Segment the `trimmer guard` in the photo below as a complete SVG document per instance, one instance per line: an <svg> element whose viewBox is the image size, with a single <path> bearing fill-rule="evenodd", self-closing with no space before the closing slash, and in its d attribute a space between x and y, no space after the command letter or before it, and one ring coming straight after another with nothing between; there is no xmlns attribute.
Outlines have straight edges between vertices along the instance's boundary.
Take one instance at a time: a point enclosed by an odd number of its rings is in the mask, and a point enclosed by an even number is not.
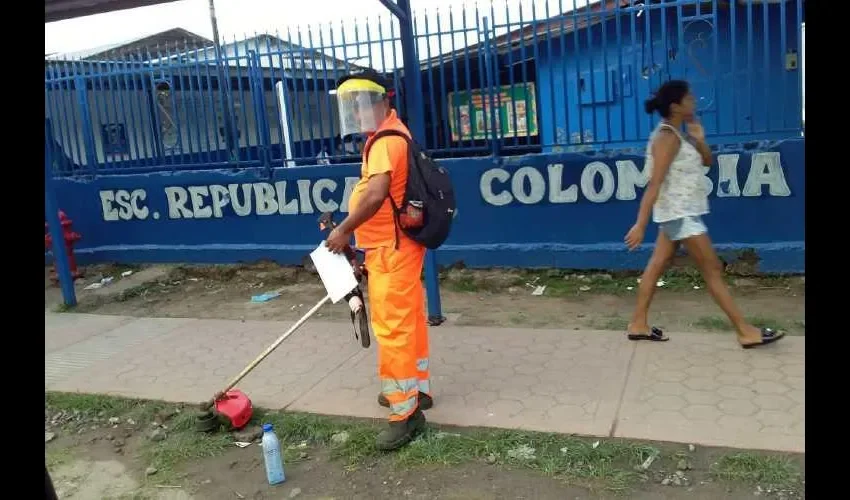
<svg viewBox="0 0 850 500"><path fill-rule="evenodd" d="M234 389L225 393L224 397L215 402L215 409L218 414L228 419L234 429L241 429L249 422L253 414L253 409L252 404L248 396L238 389Z"/></svg>

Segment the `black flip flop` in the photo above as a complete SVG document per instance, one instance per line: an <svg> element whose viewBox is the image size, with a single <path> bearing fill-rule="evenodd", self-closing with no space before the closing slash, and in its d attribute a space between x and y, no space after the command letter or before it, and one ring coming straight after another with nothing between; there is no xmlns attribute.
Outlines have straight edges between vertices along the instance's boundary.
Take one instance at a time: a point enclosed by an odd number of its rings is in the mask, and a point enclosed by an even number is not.
<svg viewBox="0 0 850 500"><path fill-rule="evenodd" d="M636 341L644 340L653 341L669 341L670 339L664 335L662 330L656 327L652 327L650 333L627 333L627 337L629 340Z"/></svg>
<svg viewBox="0 0 850 500"><path fill-rule="evenodd" d="M742 348L746 349L750 349L759 347L767 345L775 342L781 339L785 336L785 332L778 331L768 328L761 328L761 335L762 339L760 343L746 344L742 344Z"/></svg>

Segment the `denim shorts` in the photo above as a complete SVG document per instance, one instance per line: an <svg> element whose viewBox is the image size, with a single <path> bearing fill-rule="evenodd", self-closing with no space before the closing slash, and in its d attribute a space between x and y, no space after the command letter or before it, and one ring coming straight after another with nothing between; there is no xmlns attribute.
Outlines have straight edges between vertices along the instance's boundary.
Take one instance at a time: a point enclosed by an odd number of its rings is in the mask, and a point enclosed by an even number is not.
<svg viewBox="0 0 850 500"><path fill-rule="evenodd" d="M679 241L706 233L707 229L700 216L689 216L664 222L659 224L659 230L663 232L672 241Z"/></svg>

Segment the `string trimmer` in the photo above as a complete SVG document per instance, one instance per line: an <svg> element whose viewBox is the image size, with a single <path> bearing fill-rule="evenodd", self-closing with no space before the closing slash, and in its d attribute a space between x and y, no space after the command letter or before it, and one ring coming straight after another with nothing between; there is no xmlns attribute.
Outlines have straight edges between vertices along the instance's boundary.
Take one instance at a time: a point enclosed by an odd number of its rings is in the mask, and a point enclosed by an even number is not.
<svg viewBox="0 0 850 500"><path fill-rule="evenodd" d="M226 419L232 428L241 429L249 422L253 414L252 404L247 395L234 387L278 347L284 341L297 330L326 303L330 300L330 296L326 295L304 315L230 381L224 389L216 393L213 398L200 404L200 412L196 418L196 430L203 432L212 432L221 425L222 419ZM365 349L370 346L367 316L362 292L359 285L344 297L351 309L351 318L354 325L355 335ZM365 275L365 268L357 263L356 253L351 247L346 247L344 253L353 267L358 284ZM324 213L320 219L320 228L323 230L335 227L330 213Z"/></svg>

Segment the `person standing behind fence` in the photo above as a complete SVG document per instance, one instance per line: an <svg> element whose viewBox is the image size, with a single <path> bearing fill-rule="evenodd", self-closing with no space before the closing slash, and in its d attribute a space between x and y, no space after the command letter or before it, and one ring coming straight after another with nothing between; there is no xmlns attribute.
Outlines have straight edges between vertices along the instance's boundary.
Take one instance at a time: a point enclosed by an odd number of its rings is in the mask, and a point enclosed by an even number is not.
<svg viewBox="0 0 850 500"><path fill-rule="evenodd" d="M644 106L648 114L658 112L662 119L649 138L646 154L646 171L649 176L649 183L643 194L636 222L624 237L629 250L636 249L642 243L651 210L653 219L659 226L655 249L641 279L636 306L626 334L629 340L669 341L660 329L649 326L648 311L658 280L681 243L700 269L711 295L735 327L739 344L746 349L766 345L780 340L785 334L768 328L758 328L747 322L733 300L723 278L723 266L713 248L701 216L709 212L703 167L712 163L711 151L705 140L705 133L695 116L695 98L686 81L672 80L663 84ZM687 134L681 134L682 124L686 124Z"/></svg>
<svg viewBox="0 0 850 500"><path fill-rule="evenodd" d="M349 202L349 215L328 236L327 245L333 252L340 252L348 244L353 232L358 247L366 250L365 263L368 274L368 295L372 328L378 344L379 375L382 387L377 403L390 409L389 427L377 436L377 448L384 450L394 450L410 442L425 426L423 411L434 405L430 393L429 368L429 342L426 319L424 291L421 276L426 248L410 238L399 228L391 200L404 200L409 169L408 141L397 135L377 137L378 133L393 130L410 138L411 134L390 104L392 93L389 83L372 69L361 73L345 76L337 82L337 96L342 135L355 134L368 136L363 155L360 180L353 190Z"/></svg>

